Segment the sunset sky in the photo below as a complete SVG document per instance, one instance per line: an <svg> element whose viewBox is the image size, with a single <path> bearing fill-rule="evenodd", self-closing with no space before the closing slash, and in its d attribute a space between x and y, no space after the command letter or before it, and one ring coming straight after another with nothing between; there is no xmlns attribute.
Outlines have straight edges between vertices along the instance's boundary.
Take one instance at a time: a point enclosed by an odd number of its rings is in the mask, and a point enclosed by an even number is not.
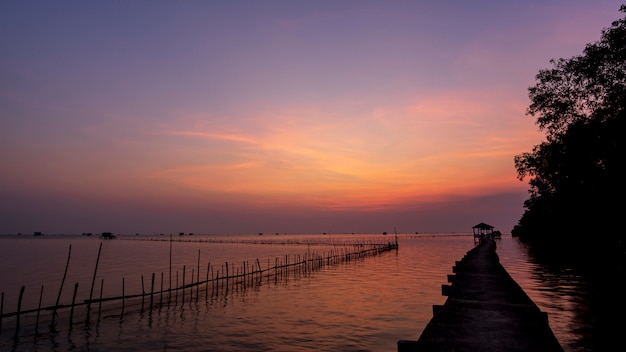
<svg viewBox="0 0 626 352"><path fill-rule="evenodd" d="M582 54L585 44L599 40L602 30L621 17L619 0L440 1L0 1L0 233L74 233L111 231L118 233L231 233L394 232L465 232L483 221L508 234L523 212L523 201L528 198L528 181L518 181L513 156L530 150L543 139L532 117L524 115L529 103L527 92L539 70L550 67L549 60Z"/></svg>

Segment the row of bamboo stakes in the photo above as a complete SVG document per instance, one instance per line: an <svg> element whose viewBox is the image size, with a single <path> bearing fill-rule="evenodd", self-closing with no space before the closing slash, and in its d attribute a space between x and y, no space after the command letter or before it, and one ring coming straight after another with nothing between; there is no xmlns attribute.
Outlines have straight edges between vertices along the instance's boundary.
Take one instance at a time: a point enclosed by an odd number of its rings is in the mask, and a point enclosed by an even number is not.
<svg viewBox="0 0 626 352"><path fill-rule="evenodd" d="M86 308L87 316L85 322L89 324L91 317L91 304L98 304L97 321L101 316L103 302L121 301L121 316L125 315L126 301L141 298L141 311L144 311L145 300L149 299L149 309L161 308L165 305L178 305L180 295L180 305L185 304L186 293L188 290L189 302L194 301L194 288L196 303L200 295L200 287L204 285L204 296L209 297L209 286L211 290L211 296L236 285L245 287L262 284L264 278L269 284L273 278L275 283L292 275L294 276L318 270L324 267L344 263L398 249L398 242L376 243L359 244L355 243L347 245L353 248L343 247L321 255L309 252L304 255L286 255L281 258L275 257L273 267L269 258L264 269L258 258L251 265L247 260L239 267L227 262L217 268L208 261L204 279L200 279L200 250L198 250L197 267L192 269L191 282L186 282L186 265L182 269L182 282L179 283L178 269L175 273L175 286L172 287L172 240L170 235L169 282L168 288L164 288L164 273L161 272L160 288L155 291L155 273L151 274L150 291L145 290L144 278L141 274L141 293L127 294L125 290L125 279L122 277L122 295L113 297L102 297L104 280L100 281L100 294L98 299L93 296L102 244L100 243L88 298L82 302L75 302L79 285L75 283L71 304L61 304L60 299L64 286L71 256L71 246L70 244L65 270L54 306L41 307L44 288L43 284L40 289L39 302L37 309L21 310L25 285L20 288L16 311L4 314L4 291L0 296L0 334L4 333L3 322L6 318L14 317L14 338L18 339L22 325L22 316L35 315L34 332L39 333L41 311L52 311L49 325L50 331L56 331L56 322L60 310L69 309L69 327L74 326L74 315L77 308ZM158 305L154 299L158 295Z"/></svg>

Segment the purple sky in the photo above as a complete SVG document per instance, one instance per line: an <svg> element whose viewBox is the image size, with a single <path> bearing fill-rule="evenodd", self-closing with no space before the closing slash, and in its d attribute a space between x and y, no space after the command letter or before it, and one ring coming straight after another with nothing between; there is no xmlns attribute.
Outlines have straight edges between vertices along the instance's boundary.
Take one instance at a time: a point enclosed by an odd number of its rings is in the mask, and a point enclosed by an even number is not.
<svg viewBox="0 0 626 352"><path fill-rule="evenodd" d="M527 92L539 70L550 67L548 60L582 54L585 44L600 40L601 30L620 17L620 0L483 2L467 1L100 1L2 1L0 10L0 233L73 233L110 231L120 233L392 232L465 232L478 222L486 222L507 233L521 216L529 185L517 179L513 158L543 140L532 117L524 115L529 102Z"/></svg>

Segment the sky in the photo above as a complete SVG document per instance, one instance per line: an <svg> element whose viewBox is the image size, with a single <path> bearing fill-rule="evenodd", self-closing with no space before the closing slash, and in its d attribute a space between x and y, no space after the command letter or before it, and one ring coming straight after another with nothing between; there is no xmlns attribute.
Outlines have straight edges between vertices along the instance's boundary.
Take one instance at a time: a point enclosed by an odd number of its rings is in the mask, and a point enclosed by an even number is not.
<svg viewBox="0 0 626 352"><path fill-rule="evenodd" d="M160 1L0 1L0 234L43 232L71 234L111 232L118 233L360 233L471 232L471 226L483 221L508 234L522 215L530 186L517 178L513 156L532 150L545 136L527 113L529 91L539 70L551 67L549 60L581 55L586 44L600 40L601 31L622 16L618 0L440 1Z"/></svg>

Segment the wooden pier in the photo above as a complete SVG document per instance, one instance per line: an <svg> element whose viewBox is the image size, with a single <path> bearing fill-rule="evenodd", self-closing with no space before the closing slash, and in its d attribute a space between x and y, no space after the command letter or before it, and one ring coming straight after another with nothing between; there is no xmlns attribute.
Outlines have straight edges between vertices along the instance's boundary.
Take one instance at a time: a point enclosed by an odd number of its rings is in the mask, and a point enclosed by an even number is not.
<svg viewBox="0 0 626 352"><path fill-rule="evenodd" d="M448 281L452 285L442 285L442 294L448 297L443 305L433 305L433 317L427 325L418 340L398 340L398 352L455 351L546 351L564 351L549 326L547 314L541 311L522 289L511 277L501 264L496 253L496 243L491 239L483 239L460 260L453 267L454 275L448 275Z"/></svg>

